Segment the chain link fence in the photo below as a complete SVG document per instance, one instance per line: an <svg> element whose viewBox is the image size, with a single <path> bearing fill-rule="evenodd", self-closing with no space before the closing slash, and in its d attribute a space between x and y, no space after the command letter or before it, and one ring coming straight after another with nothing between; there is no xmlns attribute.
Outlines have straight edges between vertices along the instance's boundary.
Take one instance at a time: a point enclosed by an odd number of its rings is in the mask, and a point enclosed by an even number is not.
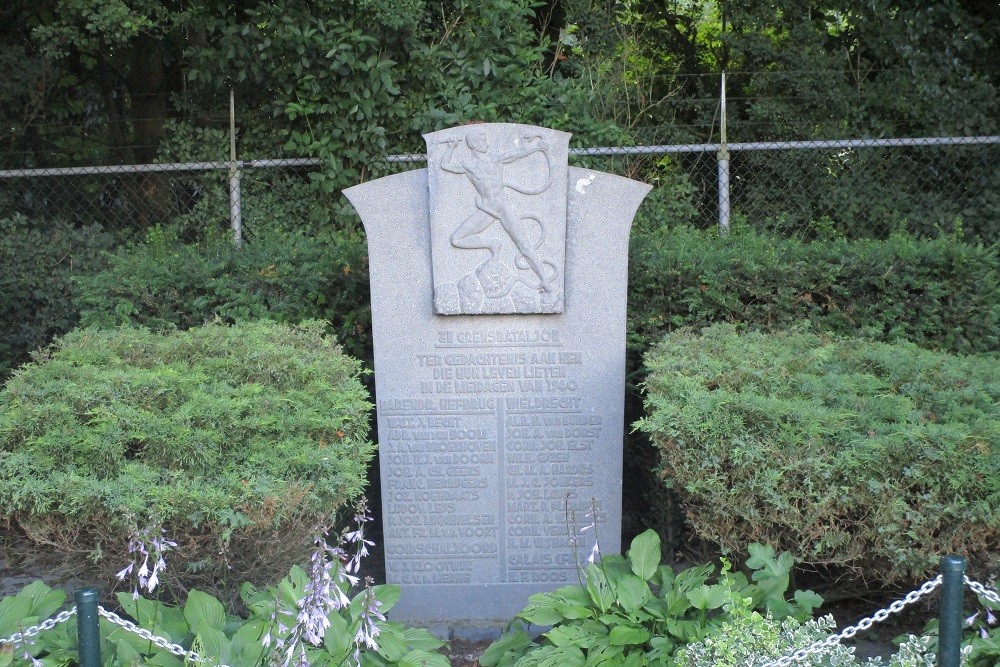
<svg viewBox="0 0 1000 667"><path fill-rule="evenodd" d="M994 245L1000 238L1000 136L976 137L693 144L571 149L571 163L646 180L655 186L642 210L650 224L692 224L701 228L743 226L806 239L837 237L882 239L897 231L927 236L958 233L971 241ZM307 158L288 159L0 170L0 218L20 214L35 221L64 220L78 227L97 225L123 239L158 225L173 225L183 237L193 240L220 233L252 236L255 226L303 226L309 230L337 224L337 217L351 214L340 197L321 186L319 160ZM406 169L424 161L422 154L388 156L393 168Z"/></svg>

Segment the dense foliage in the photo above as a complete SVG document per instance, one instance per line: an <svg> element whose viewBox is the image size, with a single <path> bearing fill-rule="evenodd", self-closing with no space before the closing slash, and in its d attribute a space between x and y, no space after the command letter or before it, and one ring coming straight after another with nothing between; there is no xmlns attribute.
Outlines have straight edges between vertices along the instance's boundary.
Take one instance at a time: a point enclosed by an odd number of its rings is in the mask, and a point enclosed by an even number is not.
<svg viewBox="0 0 1000 667"><path fill-rule="evenodd" d="M941 554L965 553L973 571L986 572L1000 564L996 550L1000 532L1000 367L995 356L955 356L923 350L909 343L888 344L859 339L838 339L803 331L769 334L737 331L733 325L714 325L699 333L685 328L669 335L647 355L646 416L639 424L659 450L662 479L680 494L688 523L698 535L727 549L738 549L750 540L761 540L792 553L801 562L850 570L869 581L906 582L931 574Z"/></svg>
<svg viewBox="0 0 1000 667"><path fill-rule="evenodd" d="M370 320L366 252L361 235L343 235L321 240L301 235L276 232L257 234L238 248L228 238L187 245L168 232L154 228L143 245L121 248L107 258L107 270L79 279L79 303L82 325L108 327L123 325L144 326L155 330L186 329L215 321L232 322L265 319L294 324L311 318L329 322L339 341L355 356L370 360Z"/></svg>
<svg viewBox="0 0 1000 667"><path fill-rule="evenodd" d="M358 379L360 363L344 355L319 321L292 326L262 322L230 326L216 324L163 334L141 329L80 329L66 335L15 374L0 393L0 517L19 526L33 540L57 551L75 565L94 558L106 576L122 567L125 547L134 533L162 528L178 543L176 557L189 567L169 569L165 580L177 593L194 585L232 595L243 579L267 583L305 555L312 530L362 490L373 447L368 437L370 403Z"/></svg>
<svg viewBox="0 0 1000 667"><path fill-rule="evenodd" d="M704 326L717 322L737 323L760 329L781 329L806 319L822 330L889 341L907 340L924 347L967 353L1000 350L1000 260L996 248L971 245L949 236L931 240L895 235L884 241L848 241L841 239L807 242L738 228L725 238L685 226L638 235L633 243L629 294L630 332L633 349L642 353L664 333L681 326Z"/></svg>
<svg viewBox="0 0 1000 667"><path fill-rule="evenodd" d="M0 382L18 365L28 359L30 352L49 343L53 337L67 332L78 323L78 311L72 288L72 278L91 274L105 267L101 251L111 247L111 238L98 227L77 228L61 220L34 221L16 214L11 217L0 217L0 334Z"/></svg>
<svg viewBox="0 0 1000 667"><path fill-rule="evenodd" d="M0 59L13 74L0 82L1 160L11 167L174 160L227 158L226 91L235 90L241 158L309 155L322 159L323 168L311 176L318 198L387 170L382 155L421 149L421 133L469 121L521 121L573 131L581 145L684 143L717 140L719 73L729 72L729 141L989 135L997 134L1000 13L994 3L966 0L867 3L860 0L780 1L761 5L698 0L684 3L503 0L484 4L458 0L236 0L226 3L183 3L176 0L62 0L38 6L27 0L12 0L0 8ZM837 149L786 154L734 152L734 200L780 203L785 217L751 223L794 230L819 224L821 214L840 231L861 237L875 232L874 225L905 224L922 234L951 229L960 217L973 238L996 239L997 177L991 158L963 150L897 150L885 153ZM123 178L127 210L141 211L166 202L167 192L154 178ZM714 198L714 169L691 169L699 198ZM638 168L649 180L687 158L675 156ZM201 133L224 138L184 150L178 140ZM944 185L928 189L925 178Z"/></svg>
<svg viewBox="0 0 1000 667"><path fill-rule="evenodd" d="M123 593L117 594L117 602L138 627L195 652L211 664L260 665L268 658L270 664L281 664L283 655L269 655L288 635L295 623L309 578L303 570L295 566L283 580L265 589L245 585L240 593L250 613L246 618L228 615L221 601L197 589L191 591L183 605L176 606ZM401 595L397 586L378 586L358 592L350 604L330 613L324 640L319 646L306 646L309 665L335 667L360 664L354 657L356 648L361 665L385 667L392 665L425 665L429 667L447 667L447 659L434 651L444 644L425 630L371 618L380 640L378 649L354 643L370 598L376 599L382 613L389 611ZM67 597L63 591L50 589L39 581L29 585L17 595L0 600L0 637L8 637L28 625L36 624L54 615ZM181 665L179 658L102 617L100 621L101 655L108 667L136 665ZM76 664L79 659L75 627L71 621L41 633L35 641L14 651L0 651L0 667L37 664ZM271 637L271 647L265 647L264 637Z"/></svg>
<svg viewBox="0 0 1000 667"><path fill-rule="evenodd" d="M533 595L514 622L552 628L533 639L525 627L508 632L486 650L479 663L485 667L526 667L540 665L671 665L674 654L683 646L715 635L729 621L734 605L764 610L771 617L808 619L823 599L810 591L796 591L791 600L787 599L792 559L787 552L776 557L773 549L757 544L751 545L747 568L752 577L731 570L726 562L717 578L712 576L715 568L710 564L675 572L670 566L661 564L661 544L658 535L650 529L634 539L626 556L606 555L580 569L580 583Z"/></svg>

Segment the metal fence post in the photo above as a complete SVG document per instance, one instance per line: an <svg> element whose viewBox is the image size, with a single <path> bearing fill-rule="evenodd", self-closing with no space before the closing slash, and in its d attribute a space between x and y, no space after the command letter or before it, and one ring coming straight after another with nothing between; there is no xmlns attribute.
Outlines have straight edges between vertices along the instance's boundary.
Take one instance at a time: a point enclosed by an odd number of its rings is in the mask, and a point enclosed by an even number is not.
<svg viewBox="0 0 1000 667"><path fill-rule="evenodd" d="M728 234L730 227L730 201L729 172L729 150L727 146L726 123L726 76L723 70L721 77L720 102L721 107L720 120L720 137L721 141L718 152L718 184L719 234L723 236Z"/></svg>
<svg viewBox="0 0 1000 667"><path fill-rule="evenodd" d="M101 653L99 627L99 614L98 610L99 592L95 589L86 589L75 592L74 596L77 607L77 620L79 655L79 667L101 667Z"/></svg>
<svg viewBox="0 0 1000 667"><path fill-rule="evenodd" d="M938 658L938 667L959 667L962 629L962 606L964 594L964 575L966 567L966 560L958 556L943 556L940 561L940 570L942 577L942 589L940 603Z"/></svg>
<svg viewBox="0 0 1000 667"><path fill-rule="evenodd" d="M230 217L231 226L234 236L234 241L238 247L243 242L242 226L241 174L239 162L237 162L235 116L235 101L233 88L230 92L230 152L229 175Z"/></svg>

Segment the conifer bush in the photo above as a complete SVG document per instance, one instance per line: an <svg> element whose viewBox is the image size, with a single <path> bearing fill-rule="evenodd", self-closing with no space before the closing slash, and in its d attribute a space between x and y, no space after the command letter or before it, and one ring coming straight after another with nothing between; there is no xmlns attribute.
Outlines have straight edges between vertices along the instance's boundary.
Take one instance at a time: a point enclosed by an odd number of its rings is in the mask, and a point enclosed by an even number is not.
<svg viewBox="0 0 1000 667"><path fill-rule="evenodd" d="M34 541L58 552L74 565L93 559L107 579L126 562L125 550L133 534L161 528L177 543L164 576L176 595L194 585L234 600L239 582L273 582L308 553L312 530L362 491L373 446L368 437L370 404L359 380L360 363L343 352L318 321L293 326L266 322L230 326L215 324L159 334L142 328L81 329L64 336L16 372L0 393L0 519L15 523Z"/></svg>
<svg viewBox="0 0 1000 667"><path fill-rule="evenodd" d="M641 233L634 239L630 261L629 322L631 349L643 353L665 333L682 326L702 327L717 322L740 323L759 330L778 330L805 319L824 331L891 342L905 339L926 348L963 353L980 353L1000 350L1000 257L995 247L970 244L952 236L929 239L897 234L885 240L803 240L737 228L723 239L714 231L681 226Z"/></svg>
<svg viewBox="0 0 1000 667"><path fill-rule="evenodd" d="M0 362L0 383L21 363L29 360L32 351L49 343L53 337L65 333L77 325L80 316L74 299L72 279L99 272L104 268L104 252L112 247L115 239L98 225L78 227L67 221L58 219L30 219L18 213L8 217L0 216Z"/></svg>
<svg viewBox="0 0 1000 667"><path fill-rule="evenodd" d="M719 324L699 332L686 328L670 334L647 355L646 417L637 425L650 436L659 453L661 480L679 493L687 521L699 536L736 552L749 542L760 541L791 552L800 563L838 567L886 584L906 583L932 574L941 555L957 552L968 557L972 571L995 571L1000 562L1000 385L1000 359L987 355L961 356L921 349L910 343L887 344L861 339L833 337L799 330L783 333L739 332L733 325Z"/></svg>
<svg viewBox="0 0 1000 667"><path fill-rule="evenodd" d="M179 239L175 229L151 229L143 244L121 247L107 256L107 269L78 279L77 299L81 325L111 327L120 325L143 326L156 330L185 329L217 320L229 323L259 319L268 319L292 324L311 319L325 320L349 355L371 359L370 321L366 250L361 234L340 233L321 237L262 229L238 247L228 237L187 244Z"/></svg>

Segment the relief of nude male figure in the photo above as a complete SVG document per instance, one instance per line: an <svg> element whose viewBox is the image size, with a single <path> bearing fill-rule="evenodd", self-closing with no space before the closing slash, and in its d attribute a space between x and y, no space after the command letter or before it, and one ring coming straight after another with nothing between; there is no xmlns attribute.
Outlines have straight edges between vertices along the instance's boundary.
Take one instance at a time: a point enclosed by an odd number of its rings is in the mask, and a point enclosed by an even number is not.
<svg viewBox="0 0 1000 667"><path fill-rule="evenodd" d="M465 142L471 152L471 159L456 161L454 157L455 149L462 140L457 137L444 141L448 146L441 168L449 173L466 175L476 191L475 211L464 220L451 236L451 242L455 247L469 249L490 249L492 258L498 254L503 244L502 239L480 235L494 222L498 221L515 245L520 254L515 263L521 269L531 269L539 279L538 288L547 292L553 290L558 271L552 263L544 260L537 252L544 240L544 227L536 214L522 215L515 211L506 192L506 187L527 195L540 194L550 187L552 180L552 167L546 142L540 135L524 137L522 146L509 151L492 154L485 131L472 130L465 136ZM546 160L547 177L543 185L534 189L525 188L504 180L504 166L540 152ZM541 226L541 234L535 243L530 237L523 219L533 219Z"/></svg>

